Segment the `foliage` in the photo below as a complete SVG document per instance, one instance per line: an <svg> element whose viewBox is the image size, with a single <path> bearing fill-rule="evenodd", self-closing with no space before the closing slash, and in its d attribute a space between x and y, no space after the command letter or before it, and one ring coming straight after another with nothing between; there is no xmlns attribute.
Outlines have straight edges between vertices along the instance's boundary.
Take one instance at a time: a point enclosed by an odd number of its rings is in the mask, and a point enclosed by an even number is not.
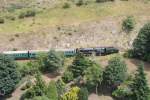
<svg viewBox="0 0 150 100"><path fill-rule="evenodd" d="M132 31L135 26L135 22L133 18L133 17L130 16L128 17L123 21L122 26L123 30L127 31L128 32Z"/></svg>
<svg viewBox="0 0 150 100"><path fill-rule="evenodd" d="M36 11L34 10L27 10L25 11L20 13L19 16L20 19L27 17L34 17L36 15Z"/></svg>
<svg viewBox="0 0 150 100"><path fill-rule="evenodd" d="M97 94L97 90L98 84L102 82L103 78L103 73L102 69L99 65L94 62L93 63L92 61L91 66L88 67L84 72L84 79L86 83L87 85L88 83L88 86L96 87L96 92Z"/></svg>
<svg viewBox="0 0 150 100"><path fill-rule="evenodd" d="M45 96L37 96L32 99L33 100L49 100L49 98L44 95Z"/></svg>
<svg viewBox="0 0 150 100"><path fill-rule="evenodd" d="M32 80L28 80L26 84L21 88L21 90L25 90L31 88L31 86L34 84L30 81Z"/></svg>
<svg viewBox="0 0 150 100"><path fill-rule="evenodd" d="M87 88L84 88L82 87L79 92L78 94L79 100L88 100L88 92Z"/></svg>
<svg viewBox="0 0 150 100"><path fill-rule="evenodd" d="M73 73L69 71L65 71L62 77L62 80L66 83L68 83L73 80Z"/></svg>
<svg viewBox="0 0 150 100"><path fill-rule="evenodd" d="M15 88L18 83L20 79L20 74L17 69L17 65L14 60L10 57L2 54L0 54L0 96L5 96L11 94Z"/></svg>
<svg viewBox="0 0 150 100"><path fill-rule="evenodd" d="M47 91L46 90L46 85L42 78L40 73L37 73L35 76L36 79L35 84L34 86L28 89L25 93L25 94L22 95L21 99L23 100L27 99L31 99L37 96L41 96L45 95Z"/></svg>
<svg viewBox="0 0 150 100"><path fill-rule="evenodd" d="M36 62L37 61L31 61L29 62L21 67L21 65L19 69L19 70L22 76L23 77L28 75L32 75L36 74L36 73L39 69L38 70L38 66Z"/></svg>
<svg viewBox="0 0 150 100"><path fill-rule="evenodd" d="M135 100L149 100L150 91L148 85L144 71L144 65L142 64L140 64L137 71L137 74L135 74L135 77L132 87L133 94L132 99Z"/></svg>
<svg viewBox="0 0 150 100"><path fill-rule="evenodd" d="M56 86L59 100L60 100L61 94L62 96L65 92L65 88L66 84L60 79L56 82Z"/></svg>
<svg viewBox="0 0 150 100"><path fill-rule="evenodd" d="M47 94L47 97L51 100L58 100L58 95L56 85L54 81L51 81L48 86L46 96Z"/></svg>
<svg viewBox="0 0 150 100"><path fill-rule="evenodd" d="M68 3L64 3L63 7L64 9L69 8L70 8L70 4Z"/></svg>
<svg viewBox="0 0 150 100"><path fill-rule="evenodd" d="M77 0L76 5L79 6L83 5L84 4L83 0Z"/></svg>
<svg viewBox="0 0 150 100"><path fill-rule="evenodd" d="M125 52L123 56L129 58L134 58L135 57L135 53L134 50L130 49L129 50Z"/></svg>
<svg viewBox="0 0 150 100"><path fill-rule="evenodd" d="M114 0L96 0L97 3L110 1L116 1Z"/></svg>
<svg viewBox="0 0 150 100"><path fill-rule="evenodd" d="M80 90L81 89L77 87L73 87L72 89L71 87L71 90L63 95L61 98L61 100L78 100L78 94Z"/></svg>
<svg viewBox="0 0 150 100"><path fill-rule="evenodd" d="M144 26L140 31L137 37L134 41L133 44L134 50L136 57L141 59L144 60L149 61L150 59L150 37L149 39L150 35L150 23L146 24Z"/></svg>
<svg viewBox="0 0 150 100"><path fill-rule="evenodd" d="M116 56L112 58L109 60L109 63L105 70L103 74L104 85L106 85L106 86L111 88L115 88L119 85L126 79L127 75L127 70L126 65L123 59L123 58L120 57L120 56Z"/></svg>
<svg viewBox="0 0 150 100"><path fill-rule="evenodd" d="M72 64L69 68L71 69L69 69L73 74L74 78L81 76L85 75L84 74L84 70L88 68L91 64L91 61L83 56L82 54L77 54Z"/></svg>
<svg viewBox="0 0 150 100"><path fill-rule="evenodd" d="M47 57L43 60L44 62L44 70L49 72L53 72L57 71L61 68L63 67L64 63L64 55L62 53L54 51L55 50L50 50L48 53Z"/></svg>
<svg viewBox="0 0 150 100"><path fill-rule="evenodd" d="M5 22L4 18L0 17L0 24L3 24Z"/></svg>

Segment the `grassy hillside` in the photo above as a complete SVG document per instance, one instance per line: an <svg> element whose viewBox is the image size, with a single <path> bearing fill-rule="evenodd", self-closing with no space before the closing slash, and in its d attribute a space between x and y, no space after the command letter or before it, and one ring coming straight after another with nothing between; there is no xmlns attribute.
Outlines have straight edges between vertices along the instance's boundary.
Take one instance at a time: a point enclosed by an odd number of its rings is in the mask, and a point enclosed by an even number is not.
<svg viewBox="0 0 150 100"><path fill-rule="evenodd" d="M135 0L123 1L117 0L114 2L99 3L95 3L94 0L85 0L87 1L84 5L80 6L76 6L75 2L63 0L61 1L54 0L56 1L50 0L49 2L46 0L32 0L28 1L22 0L20 3L19 0L14 0L15 2L20 4L20 5L24 2L25 5L21 6L21 8L14 8L10 10L12 6L8 7L4 12L1 12L1 17L5 19L5 23L0 25L0 34L1 34L0 38L1 46L1 50L11 50L15 48L20 49L18 50L25 49L35 49L58 48L84 47L104 45L105 46L116 46L120 48L129 48L134 38L143 24L150 20L150 12L148 12L150 9L150 3L146 0ZM121 29L122 20L128 16L133 16L136 21L136 26L133 32L129 35L123 32ZM23 12L25 12L29 10L33 10L37 13L35 17L31 17L20 19L17 17ZM63 7L66 2L69 4L70 8L63 9ZM8 17L13 17L16 19L12 20ZM7 47L3 47L8 43ZM116 37L113 39L115 33ZM68 41L70 42L68 45Z"/></svg>

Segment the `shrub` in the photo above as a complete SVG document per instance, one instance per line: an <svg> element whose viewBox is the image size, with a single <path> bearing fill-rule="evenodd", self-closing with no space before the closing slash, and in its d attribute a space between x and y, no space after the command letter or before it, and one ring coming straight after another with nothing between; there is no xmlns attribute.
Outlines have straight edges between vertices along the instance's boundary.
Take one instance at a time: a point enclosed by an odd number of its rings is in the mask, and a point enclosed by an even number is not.
<svg viewBox="0 0 150 100"><path fill-rule="evenodd" d="M35 10L28 10L23 12L22 11L19 15L20 20L21 19L27 17L34 17L36 14Z"/></svg>
<svg viewBox="0 0 150 100"><path fill-rule="evenodd" d="M49 100L49 98L48 97L44 95L45 96L37 96L32 99L33 100Z"/></svg>
<svg viewBox="0 0 150 100"><path fill-rule="evenodd" d="M96 0L97 3L110 1L116 1L114 0Z"/></svg>
<svg viewBox="0 0 150 100"><path fill-rule="evenodd" d="M5 96L11 94L15 88L18 83L20 79L20 74L17 69L17 65L14 60L10 57L2 54L0 54L0 96Z"/></svg>
<svg viewBox="0 0 150 100"><path fill-rule="evenodd" d="M88 92L87 88L84 88L82 87L79 92L78 94L79 100L88 100Z"/></svg>
<svg viewBox="0 0 150 100"><path fill-rule="evenodd" d="M65 83L68 83L73 80L73 73L69 71L67 71L63 74L62 79Z"/></svg>
<svg viewBox="0 0 150 100"><path fill-rule="evenodd" d="M43 61L44 61L43 64L44 62L44 67L45 71L54 72L58 71L59 69L63 67L64 63L64 55L62 53L54 51L55 50L50 50L47 56Z"/></svg>
<svg viewBox="0 0 150 100"><path fill-rule="evenodd" d="M114 57L109 60L109 63L105 70L103 75L104 85L105 85L110 88L113 89L114 89L118 86L126 79L127 75L127 68L125 63L123 59L123 58L120 57L120 56L116 56Z"/></svg>
<svg viewBox="0 0 150 100"><path fill-rule="evenodd" d="M130 16L128 17L123 21L122 26L123 30L127 31L128 32L132 31L133 30L135 26L135 22L133 17Z"/></svg>
<svg viewBox="0 0 150 100"><path fill-rule="evenodd" d="M83 0L78 0L76 3L77 6L80 6L84 4Z"/></svg>
<svg viewBox="0 0 150 100"><path fill-rule="evenodd" d="M70 4L68 3L64 3L63 7L64 9L69 8L70 8Z"/></svg>
<svg viewBox="0 0 150 100"><path fill-rule="evenodd" d="M0 17L0 24L3 24L5 22L4 18Z"/></svg>
<svg viewBox="0 0 150 100"><path fill-rule="evenodd" d="M36 66L36 62L35 61L31 61L29 62L21 67L20 66L19 70L21 74L23 78L24 77L28 75L32 75L36 74L36 73L38 70L38 66Z"/></svg>
<svg viewBox="0 0 150 100"><path fill-rule="evenodd" d="M80 90L81 89L77 87L73 87L72 89L71 87L71 90L63 95L62 94L61 100L78 100L79 98L78 99L78 94Z"/></svg>
<svg viewBox="0 0 150 100"><path fill-rule="evenodd" d="M143 28L142 27L136 39L134 40L133 45L133 49L135 52L136 57L143 60L147 61L149 58L149 56L148 56L150 53L150 37L149 39L150 35L150 23L146 24L145 24Z"/></svg>
<svg viewBox="0 0 150 100"><path fill-rule="evenodd" d="M51 81L48 86L46 96L47 94L47 97L51 100L58 100L58 95L56 85L54 81Z"/></svg>
<svg viewBox="0 0 150 100"><path fill-rule="evenodd" d="M25 90L28 89L33 85L31 81L29 79L26 84L21 88L21 90Z"/></svg>
<svg viewBox="0 0 150 100"><path fill-rule="evenodd" d="M66 84L60 79L56 82L56 86L59 100L60 100L62 94L63 95L65 92L65 88Z"/></svg>

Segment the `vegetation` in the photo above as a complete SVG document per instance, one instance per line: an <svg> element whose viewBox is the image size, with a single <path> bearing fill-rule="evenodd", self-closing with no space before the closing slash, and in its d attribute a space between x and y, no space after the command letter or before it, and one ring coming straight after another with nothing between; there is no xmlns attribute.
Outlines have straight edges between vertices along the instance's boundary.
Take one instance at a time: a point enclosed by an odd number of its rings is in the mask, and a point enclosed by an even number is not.
<svg viewBox="0 0 150 100"><path fill-rule="evenodd" d="M133 45L134 49L133 48L134 54L134 56L141 59L146 61L150 61L150 37L149 39L150 35L150 23L146 24L144 26L140 31L137 37L134 41Z"/></svg>
<svg viewBox="0 0 150 100"><path fill-rule="evenodd" d="M121 57L117 56L115 57L113 57L113 58L109 60L109 63L105 70L103 75L104 85L105 85L110 88L113 89L114 89L118 86L126 79L127 75L127 70L126 65L124 61Z"/></svg>
<svg viewBox="0 0 150 100"><path fill-rule="evenodd" d="M34 17L36 14L35 10L26 10L28 11L21 12L19 16L20 19L27 17Z"/></svg>
<svg viewBox="0 0 150 100"><path fill-rule="evenodd" d="M71 87L71 90L63 95L61 99L62 100L78 100L78 94L80 90L81 89L77 87L73 87L72 89Z"/></svg>
<svg viewBox="0 0 150 100"><path fill-rule="evenodd" d="M79 98L79 100L88 100L88 92L87 88L83 87L82 87L79 92L78 94Z"/></svg>
<svg viewBox="0 0 150 100"><path fill-rule="evenodd" d="M132 88L133 94L132 99L135 100L149 100L150 91L148 85L145 75L144 71L144 67L143 64L140 64L138 68L136 75L135 73L135 78L133 82Z"/></svg>
<svg viewBox="0 0 150 100"><path fill-rule="evenodd" d="M64 57L62 53L57 52L53 50L50 50L46 58L43 59L44 63L43 61L44 67L44 71L51 72L58 72L60 68L62 68L64 64Z"/></svg>
<svg viewBox="0 0 150 100"><path fill-rule="evenodd" d="M62 79L65 83L67 83L73 80L73 73L69 71L67 71L63 74Z"/></svg>
<svg viewBox="0 0 150 100"><path fill-rule="evenodd" d="M56 85L58 96L59 100L60 100L62 94L63 95L65 92L66 85L60 78L58 81L57 79Z"/></svg>
<svg viewBox="0 0 150 100"><path fill-rule="evenodd" d="M13 59L11 57L3 55L4 54L0 54L0 96L7 96L12 93L18 83L20 79L20 75L17 69L17 65Z"/></svg>
<svg viewBox="0 0 150 100"><path fill-rule="evenodd" d="M51 100L58 100L58 95L56 85L54 81L51 81L48 86L47 90L47 94L46 92L48 98Z"/></svg>
<svg viewBox="0 0 150 100"><path fill-rule="evenodd" d="M73 65L71 65L69 70L73 73L74 78L81 76L85 75L84 74L84 70L88 68L91 64L91 60L90 62L89 59L88 59L81 54L77 54L72 64Z"/></svg>
<svg viewBox="0 0 150 100"><path fill-rule="evenodd" d="M126 30L124 31L129 32L133 30L135 26L135 22L133 17L130 16L128 17L124 20L123 21L122 26L123 30Z"/></svg>
<svg viewBox="0 0 150 100"><path fill-rule="evenodd" d="M84 72L84 80L85 80L87 85L94 86L96 89L96 94L97 92L97 88L99 83L100 85L103 79L103 73L102 69L99 65L94 62L93 63L92 61L91 66L88 67Z"/></svg>
<svg viewBox="0 0 150 100"><path fill-rule="evenodd" d="M4 18L0 17L0 24L3 24L5 22Z"/></svg>

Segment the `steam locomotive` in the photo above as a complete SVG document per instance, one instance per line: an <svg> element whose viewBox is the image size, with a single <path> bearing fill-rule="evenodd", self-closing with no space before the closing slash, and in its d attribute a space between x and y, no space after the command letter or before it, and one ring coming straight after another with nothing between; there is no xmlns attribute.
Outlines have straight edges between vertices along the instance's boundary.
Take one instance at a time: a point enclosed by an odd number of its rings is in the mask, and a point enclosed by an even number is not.
<svg viewBox="0 0 150 100"><path fill-rule="evenodd" d="M115 53L118 53L119 51L120 50L114 47L97 47L95 48L84 48L68 49L58 49L54 50L57 52L62 52L64 55L65 56L67 57L74 56L78 53L81 53L86 56L92 56L90 55L99 56L103 56ZM13 58L17 60L25 59L29 60L27 59L36 59L38 54L41 53L46 53L50 51L48 50L27 50L25 51L9 51L1 52L4 54L8 56L12 56Z"/></svg>

